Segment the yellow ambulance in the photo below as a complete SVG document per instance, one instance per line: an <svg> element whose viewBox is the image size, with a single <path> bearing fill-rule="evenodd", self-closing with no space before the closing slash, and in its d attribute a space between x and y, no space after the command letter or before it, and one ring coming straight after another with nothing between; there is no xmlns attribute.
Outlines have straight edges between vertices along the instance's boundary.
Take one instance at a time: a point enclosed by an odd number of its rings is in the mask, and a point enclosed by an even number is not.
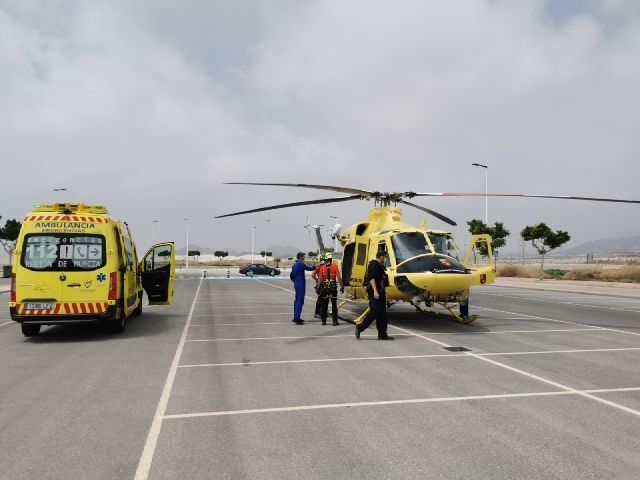
<svg viewBox="0 0 640 480"><path fill-rule="evenodd" d="M25 217L17 242L13 262L9 308L12 319L21 324L24 336L38 336L42 325L53 325L96 322L104 322L112 332L123 332L128 317L142 315L142 289L146 291L149 305L170 305L173 300L175 276L175 248L172 242L153 245L139 262L131 231L126 223L109 216L106 207L80 204L57 204L37 206Z"/></svg>

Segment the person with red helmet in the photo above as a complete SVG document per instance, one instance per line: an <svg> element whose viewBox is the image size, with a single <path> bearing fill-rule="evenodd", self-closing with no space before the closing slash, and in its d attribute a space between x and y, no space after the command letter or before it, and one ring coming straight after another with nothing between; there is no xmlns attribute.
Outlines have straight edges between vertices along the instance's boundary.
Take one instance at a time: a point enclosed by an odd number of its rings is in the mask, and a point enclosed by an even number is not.
<svg viewBox="0 0 640 480"><path fill-rule="evenodd" d="M326 325L328 313L328 305L330 299L332 306L332 323L334 326L339 324L338 319L338 309L337 304L338 284L340 287L340 292L344 293L344 286L340 271L338 266L332 262L333 257L331 252L325 252L325 263L318 268L317 273L317 288L320 293L320 303L321 309L320 313L322 325Z"/></svg>

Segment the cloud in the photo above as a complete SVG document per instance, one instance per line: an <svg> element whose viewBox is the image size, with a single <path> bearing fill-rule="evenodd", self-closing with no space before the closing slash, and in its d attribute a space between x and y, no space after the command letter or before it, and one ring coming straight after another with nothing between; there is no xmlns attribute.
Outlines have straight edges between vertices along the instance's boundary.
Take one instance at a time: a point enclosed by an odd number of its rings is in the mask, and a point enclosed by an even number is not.
<svg viewBox="0 0 640 480"><path fill-rule="evenodd" d="M484 191L484 175L472 162L489 164L489 190L634 198L637 194L639 66L635 59L640 46L640 10L626 1L567 2L561 11L555 2L536 0L516 2L350 2L325 0L302 2L71 2L27 2L0 5L0 133L3 178L13 179L2 194L1 216L19 218L34 204L52 200L54 187L67 187L70 199L106 204L116 215L128 219L143 244L150 241L152 219L159 219L154 237L182 241L187 216L192 242L217 248L248 244L246 232L256 223L274 243L294 243L306 248L305 216L322 223L338 213L341 223L353 223L366 215L366 203L271 212L268 226L262 214L213 222L214 215L272 204L331 196L319 191L221 186L223 181L262 181L323 183L375 190ZM623 219L634 215L637 207L570 203L490 200L490 221L503 220L515 234L525 225L542 221L586 239L598 237L590 217L607 232L629 230ZM484 201L434 199L420 203L452 217L464 226L465 220L484 217ZM407 219L418 224L422 214L406 211Z"/></svg>

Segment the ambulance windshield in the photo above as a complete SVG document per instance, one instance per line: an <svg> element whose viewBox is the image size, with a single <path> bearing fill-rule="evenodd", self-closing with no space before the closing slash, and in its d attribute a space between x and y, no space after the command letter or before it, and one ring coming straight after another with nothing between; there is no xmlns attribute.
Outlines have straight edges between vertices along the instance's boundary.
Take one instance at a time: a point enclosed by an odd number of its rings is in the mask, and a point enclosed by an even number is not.
<svg viewBox="0 0 640 480"><path fill-rule="evenodd" d="M63 234L54 233L50 234L37 234L27 235L24 241L21 259L21 264L28 269L38 271L86 271L95 270L102 267L106 264L105 239L103 235L71 234Z"/></svg>

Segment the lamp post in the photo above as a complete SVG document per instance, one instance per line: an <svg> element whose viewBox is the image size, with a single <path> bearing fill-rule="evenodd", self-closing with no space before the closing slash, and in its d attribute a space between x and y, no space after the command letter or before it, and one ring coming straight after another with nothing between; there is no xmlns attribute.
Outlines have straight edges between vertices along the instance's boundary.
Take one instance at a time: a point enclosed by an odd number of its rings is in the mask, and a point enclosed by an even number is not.
<svg viewBox="0 0 640 480"><path fill-rule="evenodd" d="M185 269L189 269L189 218L184 218L184 219L186 223L186 256Z"/></svg>
<svg viewBox="0 0 640 480"><path fill-rule="evenodd" d="M254 262L254 252L255 238L255 234L256 226L253 226L252 229L252 238L251 249L251 253L252 265Z"/></svg>
<svg viewBox="0 0 640 480"><path fill-rule="evenodd" d="M337 236L335 231L332 233L335 235L334 242L334 254L337 250ZM331 220L332 218L334 222L333 226L337 225L337 221L338 217L336 216L330 216Z"/></svg>
<svg viewBox="0 0 640 480"><path fill-rule="evenodd" d="M151 239L152 237L151 245L153 246L155 239L155 224L156 224L160 221L156 220L152 220L152 232Z"/></svg>
<svg viewBox="0 0 640 480"><path fill-rule="evenodd" d="M485 169L485 224L489 225L488 224L488 164L472 163L472 166L475 166L480 167Z"/></svg>
<svg viewBox="0 0 640 480"><path fill-rule="evenodd" d="M266 230L265 232L265 238L264 242L265 246L264 253L265 251L264 259L265 257L265 264L267 264L267 239ZM270 221L270 219L266 219L265 222L265 223L269 223Z"/></svg>
<svg viewBox="0 0 640 480"><path fill-rule="evenodd" d="M58 192L67 191L67 189L65 188L53 188L54 196L54 205L56 202L56 197L55 193Z"/></svg>

